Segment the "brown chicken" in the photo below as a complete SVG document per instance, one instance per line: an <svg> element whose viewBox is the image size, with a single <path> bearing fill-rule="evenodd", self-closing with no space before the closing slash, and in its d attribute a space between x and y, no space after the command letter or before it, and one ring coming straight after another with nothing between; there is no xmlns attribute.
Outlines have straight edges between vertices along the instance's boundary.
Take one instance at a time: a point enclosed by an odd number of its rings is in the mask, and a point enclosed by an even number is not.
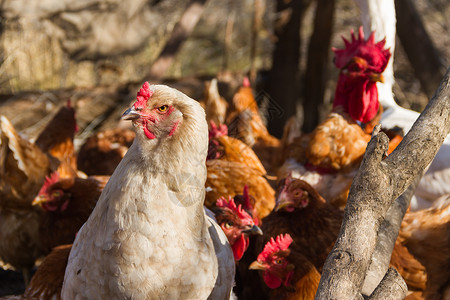
<svg viewBox="0 0 450 300"><path fill-rule="evenodd" d="M78 169L84 172L88 175L111 175L130 147L135 137L135 132L129 129L115 128L117 129L110 129L98 132L86 141L84 145L80 149L78 155Z"/></svg>
<svg viewBox="0 0 450 300"><path fill-rule="evenodd" d="M280 144L280 140L270 135L260 115L257 102L255 100L252 89L247 78L246 78L242 86L233 97L232 104L227 114L226 123L228 125L231 136L241 140L251 147L255 152L262 162L264 166L270 174L274 173L273 170L277 168L278 157Z"/></svg>
<svg viewBox="0 0 450 300"><path fill-rule="evenodd" d="M216 207L212 209L214 213L217 222L227 237L233 251L234 258L236 262L240 260L249 246L249 235L262 235L261 229L256 225L252 215L244 210L241 204L237 205L236 204L233 198L226 199L223 197L216 201Z"/></svg>
<svg viewBox="0 0 450 300"><path fill-rule="evenodd" d="M264 283L271 289L269 293L269 299L286 300L292 300L301 299L305 300L314 299L320 280L320 274L314 265L303 255L301 250L296 246L289 234L279 235L275 239L271 238L264 247L263 251L259 254L257 260L252 263L249 268L253 270L261 270Z"/></svg>
<svg viewBox="0 0 450 300"><path fill-rule="evenodd" d="M228 195L232 197L241 193L245 185L248 185L249 191L256 199L255 206L256 216L260 219L268 215L275 205L274 198L275 192L264 177L257 171L242 163L226 161L218 159L213 160L208 160L206 163L208 174L207 172L206 189L207 193L205 205L209 207L211 203L211 199L217 199L223 195Z"/></svg>
<svg viewBox="0 0 450 300"><path fill-rule="evenodd" d="M41 249L47 253L54 247L64 244L72 243L78 231L87 219L95 206L98 199L109 178L108 176L96 176L85 178L60 178L58 173L56 172L49 177L47 177L45 182L32 204L40 206L44 212L41 216L39 224L39 230Z"/></svg>
<svg viewBox="0 0 450 300"><path fill-rule="evenodd" d="M220 96L218 89L218 83L216 78L212 79L212 80L205 83L205 86L203 98L200 103L205 110L208 123L212 121L216 124L224 124L225 122L226 113L228 108L228 102L224 98Z"/></svg>
<svg viewBox="0 0 450 300"><path fill-rule="evenodd" d="M56 114L46 126L35 142L36 145L45 153L49 154L52 158L56 158L60 164L58 170L60 177L73 177L77 176L77 165L74 145L73 141L75 133L79 130L75 118L75 110L71 106L70 100L68 100L67 105L60 108Z"/></svg>
<svg viewBox="0 0 450 300"><path fill-rule="evenodd" d="M302 249L302 253L320 272L329 252L332 248L340 230L343 215L342 211L326 202L311 185L302 180L288 177L280 181L277 191L276 200L276 207L267 217L263 219L261 228L264 233L261 243L266 243L270 238L283 233L289 233L293 239L296 246Z"/></svg>
<svg viewBox="0 0 450 300"><path fill-rule="evenodd" d="M436 300L450 299L450 194L437 201L435 206L428 209L412 212L407 212L404 217L399 235L399 239L408 249L411 254L421 263L425 266L428 277L424 294L425 299Z"/></svg>
<svg viewBox="0 0 450 300"><path fill-rule="evenodd" d="M207 169L206 191L205 205L208 207L213 207L216 200L225 195L233 197L242 193L243 189L247 185L250 194L256 199L254 207L256 217L260 219L270 213L274 206L274 198L275 192L264 177L266 171L252 149L240 141L234 138L226 136L227 131L225 125L217 126L212 123L209 136L208 159L206 163Z"/></svg>
<svg viewBox="0 0 450 300"><path fill-rule="evenodd" d="M393 251L391 257L390 266L395 268L401 275L404 279L407 284L409 291L417 294L422 294L426 287L427 279L427 273L425 268L410 252L401 242L401 238L397 238L395 242Z"/></svg>
<svg viewBox="0 0 450 300"><path fill-rule="evenodd" d="M208 153L207 159L220 159L222 160L243 163L259 172L262 176L268 174L261 162L253 150L247 145L238 139L228 136L227 126L223 124L217 126L213 121L210 124L209 136Z"/></svg>
<svg viewBox="0 0 450 300"><path fill-rule="evenodd" d="M1 204L13 203L25 205L30 203L39 190L43 183L46 175L56 168L57 165L52 165L48 157L39 147L23 138L18 134L10 122L6 117L2 116L0 118L0 200Z"/></svg>
<svg viewBox="0 0 450 300"><path fill-rule="evenodd" d="M41 247L39 233L39 224L43 211L31 204L49 174L57 169L63 174L72 177L76 172L72 169L73 161L73 137L76 130L74 111L69 105L60 109L38 137L34 145L19 136L9 121L4 116L0 117L0 224L0 258L5 262L24 273L25 283L29 281L29 271L37 258L46 253Z"/></svg>

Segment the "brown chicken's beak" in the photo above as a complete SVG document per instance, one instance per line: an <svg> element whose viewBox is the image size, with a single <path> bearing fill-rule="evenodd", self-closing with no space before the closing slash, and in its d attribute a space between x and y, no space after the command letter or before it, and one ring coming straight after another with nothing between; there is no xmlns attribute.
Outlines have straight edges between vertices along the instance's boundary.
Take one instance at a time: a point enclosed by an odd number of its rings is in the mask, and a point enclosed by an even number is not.
<svg viewBox="0 0 450 300"><path fill-rule="evenodd" d="M384 78L382 74L374 73L373 73L369 76L371 81L375 82L379 82L384 83Z"/></svg>
<svg viewBox="0 0 450 300"><path fill-rule="evenodd" d="M293 206L291 201L287 198L285 192L283 192L285 191L281 192L276 202L276 204L274 210L277 211L282 210L287 207L292 206Z"/></svg>
<svg viewBox="0 0 450 300"><path fill-rule="evenodd" d="M266 270L266 266L263 264L257 261L254 261L249 267L250 270L262 270L262 271Z"/></svg>
<svg viewBox="0 0 450 300"><path fill-rule="evenodd" d="M141 117L140 113L136 110L135 109L133 105L132 107L126 110L121 117L122 120L133 120L137 119Z"/></svg>
<svg viewBox="0 0 450 300"><path fill-rule="evenodd" d="M279 202L274 209L276 212L283 209L291 204L288 202Z"/></svg>
<svg viewBox="0 0 450 300"><path fill-rule="evenodd" d="M253 225L252 227L246 230L241 231L246 234L253 235L263 235L263 233L259 226Z"/></svg>
<svg viewBox="0 0 450 300"><path fill-rule="evenodd" d="M37 195L39 196L35 197L31 204L33 205L31 206L34 206L39 205L48 201L47 197L42 195Z"/></svg>

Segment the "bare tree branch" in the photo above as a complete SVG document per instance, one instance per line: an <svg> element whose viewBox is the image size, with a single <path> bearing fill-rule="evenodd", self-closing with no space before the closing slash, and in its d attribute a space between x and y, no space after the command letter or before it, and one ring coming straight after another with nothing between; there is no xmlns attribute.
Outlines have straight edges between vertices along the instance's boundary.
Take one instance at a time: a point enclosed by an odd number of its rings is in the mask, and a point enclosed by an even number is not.
<svg viewBox="0 0 450 300"><path fill-rule="evenodd" d="M408 188L392 205L387 212L385 218L380 227L377 241L370 265L363 285L362 292L363 295L371 295L374 290L378 285L385 275L389 267L391 256L403 218L408 208L416 187L419 182L421 177L416 177L415 181Z"/></svg>
<svg viewBox="0 0 450 300"><path fill-rule="evenodd" d="M388 148L388 137L382 133L375 133L368 145L360 168L352 184L344 214L344 218L339 236L325 263L318 290L316 294L316 299L349 299L362 298L361 292L364 280L376 246L379 230L388 210L396 198L401 195L417 176L421 174L434 157L450 130L450 68L449 68L436 93L404 139L393 153L387 158L383 159ZM387 285L399 284L394 281L386 282L386 277L380 284Z"/></svg>
<svg viewBox="0 0 450 300"><path fill-rule="evenodd" d="M400 274L393 268L389 268L387 272L380 283L374 291L367 300L374 300L395 299L404 299L407 294L408 290L407 286Z"/></svg>

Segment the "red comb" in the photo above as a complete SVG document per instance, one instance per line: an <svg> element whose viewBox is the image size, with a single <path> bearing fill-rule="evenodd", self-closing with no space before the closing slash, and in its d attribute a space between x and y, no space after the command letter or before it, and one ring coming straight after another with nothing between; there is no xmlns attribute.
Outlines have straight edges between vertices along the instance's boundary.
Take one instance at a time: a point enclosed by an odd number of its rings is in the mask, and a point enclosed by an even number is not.
<svg viewBox="0 0 450 300"><path fill-rule="evenodd" d="M244 186L243 193L244 205L244 209L248 210L252 210L252 205L250 201L249 188L247 184Z"/></svg>
<svg viewBox="0 0 450 300"><path fill-rule="evenodd" d="M134 104L135 109L140 108L144 108L149 98L152 97L153 93L153 92L150 88L150 84L147 82L145 82L140 90L138 91L137 96L137 100Z"/></svg>
<svg viewBox="0 0 450 300"><path fill-rule="evenodd" d="M47 193L50 186L59 181L60 177L59 178L59 173L56 171L48 176L46 176L44 183L39 192L38 195L42 195Z"/></svg>
<svg viewBox="0 0 450 300"><path fill-rule="evenodd" d="M376 72L381 73L386 67L390 57L389 49L384 49L385 43L385 39L375 44L374 32L371 33L367 40L364 40L363 28L360 26L358 38L355 35L353 30L351 30L351 43L343 37L345 49L332 49L335 54L335 64L337 68L342 69L355 57L359 57L364 59L369 63L369 68Z"/></svg>
<svg viewBox="0 0 450 300"><path fill-rule="evenodd" d="M265 261L270 257L277 252L288 249L293 240L290 235L287 233L285 235L279 234L274 241L273 237L272 237L269 242L266 243L263 250L258 256L257 260L260 261Z"/></svg>
<svg viewBox="0 0 450 300"><path fill-rule="evenodd" d="M228 201L225 197L220 197L216 202L216 206L219 207L223 208L227 208L235 212L242 221L243 225L253 225L254 223L252 218L246 211L242 209L242 205L236 206L236 205L233 198L229 197Z"/></svg>
<svg viewBox="0 0 450 300"><path fill-rule="evenodd" d="M220 124L218 127L213 120L210 121L210 125L211 129L209 131L209 138L224 136L228 135L228 129L226 125L224 124Z"/></svg>
<svg viewBox="0 0 450 300"><path fill-rule="evenodd" d="M250 81L248 77L246 75L243 80L243 87L250 87Z"/></svg>

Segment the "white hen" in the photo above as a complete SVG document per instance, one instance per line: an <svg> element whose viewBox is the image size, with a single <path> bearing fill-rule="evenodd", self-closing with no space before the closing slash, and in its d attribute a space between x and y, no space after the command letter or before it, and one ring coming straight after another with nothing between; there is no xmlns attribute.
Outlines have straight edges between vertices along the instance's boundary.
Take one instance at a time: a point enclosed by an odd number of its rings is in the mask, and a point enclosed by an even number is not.
<svg viewBox="0 0 450 300"><path fill-rule="evenodd" d="M204 112L199 103L176 90L166 86L145 84L139 91L135 105L124 113L123 119L132 120L137 132L135 141L111 177L90 217L80 230L72 248L66 270L62 292L62 299L229 299L234 279L234 263L232 251L223 232L211 218L205 215L203 205L205 190L208 129Z"/></svg>
<svg viewBox="0 0 450 300"><path fill-rule="evenodd" d="M411 210L417 210L430 207L436 199L443 195L450 193L450 135L446 137L443 144L421 180L411 201ZM386 38L386 46L393 53L395 49L396 23L396 16L394 0L354 0L360 6L363 25L366 35L375 30L375 40ZM383 84L378 83L378 88L379 100L384 109L381 119L382 127L391 128L398 126L403 129L405 134L408 132L418 117L420 113L403 108L396 104L393 95L392 88L394 83L393 62L393 55L392 56L388 65L383 74L385 80Z"/></svg>

